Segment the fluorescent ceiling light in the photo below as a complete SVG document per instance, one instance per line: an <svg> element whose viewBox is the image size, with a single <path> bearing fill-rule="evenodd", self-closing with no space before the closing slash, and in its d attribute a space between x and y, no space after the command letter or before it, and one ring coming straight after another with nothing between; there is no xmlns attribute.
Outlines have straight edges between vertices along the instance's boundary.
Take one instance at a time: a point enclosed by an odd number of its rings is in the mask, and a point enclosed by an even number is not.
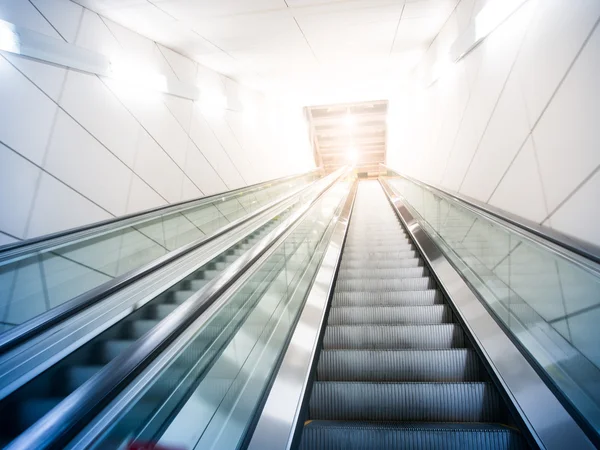
<svg viewBox="0 0 600 450"><path fill-rule="evenodd" d="M0 50L18 54L20 53L20 39L14 25L8 22L0 20Z"/></svg>
<svg viewBox="0 0 600 450"><path fill-rule="evenodd" d="M163 75L142 67L123 58L111 59L110 66L109 76L121 82L127 83L133 87L158 91L167 93L169 92L167 78Z"/></svg>

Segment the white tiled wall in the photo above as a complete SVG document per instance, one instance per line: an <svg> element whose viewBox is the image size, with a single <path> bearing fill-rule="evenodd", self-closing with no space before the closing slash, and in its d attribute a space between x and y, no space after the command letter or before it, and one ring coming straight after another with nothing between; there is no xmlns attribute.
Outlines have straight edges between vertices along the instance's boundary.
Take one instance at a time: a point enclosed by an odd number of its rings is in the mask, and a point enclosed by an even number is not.
<svg viewBox="0 0 600 450"><path fill-rule="evenodd" d="M166 204L203 196L307 170L314 166L306 126L300 108L289 108L123 27L68 0L0 1L0 18L108 56L125 58L148 70L160 73L171 79L198 85L201 91L227 95L228 111L214 115L201 109L197 102L169 95L138 89L107 79L0 52L0 245Z"/></svg>
<svg viewBox="0 0 600 450"><path fill-rule="evenodd" d="M454 64L433 84L425 86L424 80L436 62L443 60L451 43L473 22L486 1L460 1L460 3L416 70L412 81L392 104L397 103L398 117L389 131L388 164L400 171L434 184L463 194L600 246L598 206L600 161L600 82L600 2L593 0L529 0L479 46L460 61Z"/></svg>

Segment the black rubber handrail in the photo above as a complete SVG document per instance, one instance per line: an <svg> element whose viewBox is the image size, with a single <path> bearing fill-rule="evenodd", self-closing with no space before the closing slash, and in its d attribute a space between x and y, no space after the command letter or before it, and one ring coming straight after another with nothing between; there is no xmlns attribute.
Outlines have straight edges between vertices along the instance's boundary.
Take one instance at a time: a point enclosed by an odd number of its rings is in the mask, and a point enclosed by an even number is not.
<svg viewBox="0 0 600 450"><path fill-rule="evenodd" d="M178 248L140 267L114 278L59 305L23 323L12 329L0 334L0 354L5 353L21 343L38 335L58 323L67 319L82 310L91 306L112 294L151 274L163 267L236 228L270 209L274 208L311 187L311 183L273 202L266 205L247 215L236 220L221 228L211 235L204 237Z"/></svg>
<svg viewBox="0 0 600 450"><path fill-rule="evenodd" d="M301 208L289 217L219 275L208 283L173 312L124 351L42 418L4 448L12 450L49 449L64 449L71 438L78 432L111 400L164 349L211 305L289 230L296 223L302 218L322 195L347 173L345 166L327 177L327 184Z"/></svg>
<svg viewBox="0 0 600 450"><path fill-rule="evenodd" d="M440 196L471 208L492 218L500 221L502 225L510 229L516 228L520 231L541 239L548 242L540 242L538 238L534 240L548 247L548 243L554 244L564 251L565 250L584 259L585 261L578 260L573 262L585 265L589 269L595 272L600 271L596 265L600 263L600 247L595 245L542 226L502 210L483 203L458 193L450 192L442 188L434 186L406 175L384 165L381 165L388 171L411 182L436 193ZM573 259L569 254L561 254L572 261ZM594 267L585 263L588 261L594 263ZM550 248L551 251L555 252L559 249Z"/></svg>
<svg viewBox="0 0 600 450"><path fill-rule="evenodd" d="M92 230L110 226L136 218L142 219L144 216L153 217L168 213L170 209L175 210L181 209L185 205L193 206L194 203L205 202L209 202L219 197L233 194L247 190L252 191L267 185L280 183L297 178L303 177L313 173L318 172L319 168L304 173L288 176L266 181L223 192L218 193L207 196L165 205L138 212L125 215L57 232L9 244L0 247L0 257L4 254L11 253L29 246L33 246L55 240L71 237L77 239L76 235L87 232Z"/></svg>

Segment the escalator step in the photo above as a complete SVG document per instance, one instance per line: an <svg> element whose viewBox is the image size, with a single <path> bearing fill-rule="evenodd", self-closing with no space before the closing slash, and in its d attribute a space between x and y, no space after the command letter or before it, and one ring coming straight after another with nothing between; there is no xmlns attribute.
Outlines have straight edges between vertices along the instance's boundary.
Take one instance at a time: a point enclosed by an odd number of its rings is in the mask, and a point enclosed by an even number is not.
<svg viewBox="0 0 600 450"><path fill-rule="evenodd" d="M173 299L175 303L180 304L181 304L187 300L194 294L196 293L196 291L188 290L183 290L179 291L173 292Z"/></svg>
<svg viewBox="0 0 600 450"><path fill-rule="evenodd" d="M450 308L446 305L433 305L431 306L337 306L331 308L328 321L328 325L352 325L373 324L382 325L405 324L433 324L448 323L452 321L452 316Z"/></svg>
<svg viewBox="0 0 600 450"><path fill-rule="evenodd" d="M99 365L89 365L87 366L72 366L67 369L66 378L67 388L69 392L71 392L78 388L103 368L103 366Z"/></svg>
<svg viewBox="0 0 600 450"><path fill-rule="evenodd" d="M18 427L22 430L27 428L40 419L63 400L62 398L41 398L35 399L29 399L21 403L18 408L17 419Z"/></svg>
<svg viewBox="0 0 600 450"><path fill-rule="evenodd" d="M338 276L338 280L363 278L386 279L393 278L420 277L427 276L428 272L426 268L418 265L418 260L411 260L408 261L414 261L417 263L414 267L400 268L383 268L361 269L342 268L339 272Z"/></svg>
<svg viewBox="0 0 600 450"><path fill-rule="evenodd" d="M102 343L102 352L103 362L107 363L123 352L133 344L136 340L110 340Z"/></svg>
<svg viewBox="0 0 600 450"><path fill-rule="evenodd" d="M377 291L386 291L421 290L432 289L436 287L433 279L429 277L421 277L419 278L391 279L347 279L337 280L335 288L336 292Z"/></svg>
<svg viewBox="0 0 600 450"><path fill-rule="evenodd" d="M422 261L416 256L411 257L407 257L403 259L387 260L381 260L366 258L348 260L342 257L341 266L340 264L341 269L356 269L360 270L371 269L394 269L408 267L416 267L422 265Z"/></svg>
<svg viewBox="0 0 600 450"><path fill-rule="evenodd" d="M383 383L361 382L326 382L316 381L313 387L310 403L310 418L326 420L410 421L445 422L500 422L504 419L500 396L490 383L477 382L461 383Z"/></svg>
<svg viewBox="0 0 600 450"><path fill-rule="evenodd" d="M350 252L348 253L344 252L343 257L343 261L351 261L359 259L363 259L368 258L373 260L378 259L392 259L392 260L408 258L415 258L419 257L418 253L414 250L406 250L404 251L396 251L374 252Z"/></svg>
<svg viewBox="0 0 600 450"><path fill-rule="evenodd" d="M440 291L433 289L428 290L412 291L369 292L335 292L333 296L332 306L421 306L439 304L443 303L444 299Z"/></svg>
<svg viewBox="0 0 600 450"><path fill-rule="evenodd" d="M153 318L160 320L164 319L165 318L175 310L180 305L176 304L160 304L154 306L154 316Z"/></svg>
<svg viewBox="0 0 600 450"><path fill-rule="evenodd" d="M524 450L528 448L522 436L516 430L500 425L489 424L407 423L398 424L362 422L324 421L311 421L305 425L300 446L300 450L370 450L393 449L418 450Z"/></svg>
<svg viewBox="0 0 600 450"><path fill-rule="evenodd" d="M348 242L344 247L344 253L369 253L376 252L399 251L409 251L414 250L413 244L406 240L406 242L392 243L383 243L378 245L357 244L352 242Z"/></svg>
<svg viewBox="0 0 600 450"><path fill-rule="evenodd" d="M157 325L161 321L155 320L136 320L131 323L132 335L131 337L135 339L139 339Z"/></svg>
<svg viewBox="0 0 600 450"><path fill-rule="evenodd" d="M433 382L447 382L480 381L480 371L478 358L474 351L469 349L450 349L443 350L322 350L317 368L317 380L322 381L383 381L406 382L412 381Z"/></svg>
<svg viewBox="0 0 600 450"><path fill-rule="evenodd" d="M189 282L191 291L192 290L197 291L203 288L210 280L202 279L200 280L192 280Z"/></svg>
<svg viewBox="0 0 600 450"><path fill-rule="evenodd" d="M437 325L363 326L335 325L326 327L323 340L323 349L403 349L407 348L424 349L435 349L464 348L466 342L464 334L460 327L455 324L441 324Z"/></svg>

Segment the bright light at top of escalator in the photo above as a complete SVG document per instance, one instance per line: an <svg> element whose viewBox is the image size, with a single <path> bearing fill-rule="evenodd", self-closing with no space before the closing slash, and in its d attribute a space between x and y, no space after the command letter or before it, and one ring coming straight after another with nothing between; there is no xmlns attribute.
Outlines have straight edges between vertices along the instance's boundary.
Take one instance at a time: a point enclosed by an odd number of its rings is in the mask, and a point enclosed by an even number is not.
<svg viewBox="0 0 600 450"><path fill-rule="evenodd" d="M349 147L347 151L348 161L353 165L355 165L357 163L358 159L358 153L356 148L354 147Z"/></svg>
<svg viewBox="0 0 600 450"><path fill-rule="evenodd" d="M348 112L345 116L344 119L344 123L347 127L351 128L352 127L356 124L356 120L355 116L354 116Z"/></svg>

